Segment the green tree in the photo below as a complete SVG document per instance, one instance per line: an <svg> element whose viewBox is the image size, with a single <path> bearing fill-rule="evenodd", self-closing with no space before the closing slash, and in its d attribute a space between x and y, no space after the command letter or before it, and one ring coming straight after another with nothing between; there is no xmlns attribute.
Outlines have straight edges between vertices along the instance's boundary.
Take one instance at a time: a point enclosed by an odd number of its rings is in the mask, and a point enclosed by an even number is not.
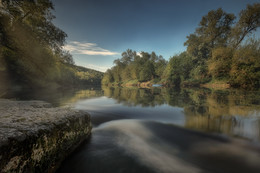
<svg viewBox="0 0 260 173"><path fill-rule="evenodd" d="M131 50L132 49L128 49L124 52L123 52L121 56L123 57L119 60L123 63L123 64L128 65L133 61L135 56L136 56L136 52Z"/></svg>
<svg viewBox="0 0 260 173"><path fill-rule="evenodd" d="M2 0L0 6L0 77L7 76L12 83L34 87L32 86L40 87L52 85L77 84L88 75L87 73L80 71L77 67L73 65L74 63L72 56L67 52L62 49L67 35L52 23L52 22L55 17L52 13L53 7L51 0ZM101 80L99 72L94 74L97 74L97 79Z"/></svg>
<svg viewBox="0 0 260 173"><path fill-rule="evenodd" d="M2 0L1 14L6 16L9 20L6 26L9 31L14 31L18 30L22 27L27 28L30 32L30 34L33 34L41 44L49 45L52 49L59 49L63 46L65 39L67 35L53 24L52 21L55 17L50 10L54 9L51 0L22 0L24 1L16 0Z"/></svg>
<svg viewBox="0 0 260 173"><path fill-rule="evenodd" d="M209 73L213 78L218 79L227 79L229 78L229 74L231 67L233 52L233 51L231 48L227 47L221 47L213 49L212 53L212 57L208 62L208 69Z"/></svg>
<svg viewBox="0 0 260 173"><path fill-rule="evenodd" d="M140 77L139 79L141 82L148 81L153 79L155 73L154 68L154 66L152 62L151 61L147 61L144 65L140 73Z"/></svg>
<svg viewBox="0 0 260 173"><path fill-rule="evenodd" d="M186 80L190 78L190 74L193 67L192 57L185 51L186 52L184 52L179 55L180 63L180 69L182 81L185 80Z"/></svg>
<svg viewBox="0 0 260 173"><path fill-rule="evenodd" d="M232 62L230 73L230 81L231 85L235 86L250 87L259 87L260 85L260 40L255 40L251 39L251 40L246 43L246 44L242 46L235 52L233 57Z"/></svg>
<svg viewBox="0 0 260 173"><path fill-rule="evenodd" d="M218 9L209 11L207 15L203 16L201 22L200 20L199 26L196 30L195 33L191 34L187 37L187 41L183 44L187 47L187 51L192 57L193 66L192 73L192 78L198 80L204 80L209 77L208 72L208 66L207 62L212 56L212 50L219 47L223 47L227 46L232 27L235 17L233 14L226 13L220 8Z"/></svg>
<svg viewBox="0 0 260 173"><path fill-rule="evenodd" d="M157 57L154 63L155 75L155 77L160 79L161 77L162 79L163 73L167 65L167 61L165 59L164 60L162 56L158 56L160 57Z"/></svg>
<svg viewBox="0 0 260 173"><path fill-rule="evenodd" d="M132 66L129 65L127 66L123 69L121 73L121 77L123 81L127 80L131 80L132 79L131 76L131 71L130 67Z"/></svg>
<svg viewBox="0 0 260 173"><path fill-rule="evenodd" d="M104 77L102 79L102 84L108 84L114 82L113 74L111 70L109 68L104 75Z"/></svg>
<svg viewBox="0 0 260 173"><path fill-rule="evenodd" d="M220 8L219 9L210 11L206 16L203 16L198 28L196 30L194 34L190 34L190 35L186 37L188 38L184 45L187 46L187 50L193 57L199 61L203 59L208 59L211 55L211 49L216 48L214 47L225 46L227 43L227 41L231 32L231 27L235 18L234 14L229 14L225 12Z"/></svg>
<svg viewBox="0 0 260 173"><path fill-rule="evenodd" d="M66 51L60 50L62 51L57 52L57 54L59 57L61 62L66 64L70 64L74 65L75 63L71 54L67 51Z"/></svg>
<svg viewBox="0 0 260 173"><path fill-rule="evenodd" d="M237 48L244 39L245 37L249 35L259 27L260 27L260 3L256 3L252 5L247 5L247 7L246 9L241 11L239 15L239 20L236 24L232 31L231 43L232 43L234 48Z"/></svg>
<svg viewBox="0 0 260 173"><path fill-rule="evenodd" d="M176 86L179 86L181 82L181 78L180 74L181 76L180 67L180 58L179 60L178 55L171 57L168 64L166 68L165 74L164 76L166 77L167 81L168 81L172 84Z"/></svg>

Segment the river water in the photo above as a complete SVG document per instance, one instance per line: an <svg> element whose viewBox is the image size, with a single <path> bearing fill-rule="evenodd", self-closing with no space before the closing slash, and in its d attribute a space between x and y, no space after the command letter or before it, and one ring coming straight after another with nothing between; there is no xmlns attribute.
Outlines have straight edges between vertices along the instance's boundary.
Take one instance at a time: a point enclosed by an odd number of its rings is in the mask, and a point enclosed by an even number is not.
<svg viewBox="0 0 260 173"><path fill-rule="evenodd" d="M151 89L129 88L89 87L82 89L51 91L22 91L2 93L2 97L26 100L35 99L51 102L55 106L67 106L88 112L91 116L93 127L91 138L82 145L68 158L62 164L57 173L131 173L137 172L188 173L224 172L231 173L260 172L260 92L255 91L231 90L185 89L149 88Z"/></svg>

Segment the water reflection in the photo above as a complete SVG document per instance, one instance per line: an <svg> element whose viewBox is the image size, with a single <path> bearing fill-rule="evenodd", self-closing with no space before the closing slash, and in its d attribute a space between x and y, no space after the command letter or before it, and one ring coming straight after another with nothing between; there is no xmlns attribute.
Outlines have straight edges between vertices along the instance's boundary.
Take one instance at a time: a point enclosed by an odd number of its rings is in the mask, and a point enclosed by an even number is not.
<svg viewBox="0 0 260 173"><path fill-rule="evenodd" d="M161 105L166 103L164 98L162 97L161 96L162 93L160 88L154 88L150 89L146 88L126 88L114 87L110 87L102 86L102 90L104 91L104 95L111 98L116 99L118 103L121 103L127 106L139 106L146 107L151 106L153 107L157 105Z"/></svg>
<svg viewBox="0 0 260 173"><path fill-rule="evenodd" d="M231 90L185 89L150 88L142 89L138 88L102 87L103 88L89 86L81 89L57 90L21 90L2 92L0 91L0 97L27 100L35 99L40 100L44 100L58 106L69 105L76 109L84 110L90 113L93 126L92 135L87 144L83 145L62 164L58 172L62 173L73 172L77 173L86 172L115 172L124 172L128 173L133 172L144 172L148 173L161 172L181 172L185 173L190 172L214 172L221 173L226 172L230 173L259 172L260 149L259 145L260 139L260 92L253 91ZM224 135L211 135L212 132L224 134L257 141L253 143L235 138L229 138ZM202 131L206 131L211 133L198 132L198 130ZM184 126L184 128L178 126Z"/></svg>
<svg viewBox="0 0 260 173"><path fill-rule="evenodd" d="M0 98L12 99L19 100L42 100L50 103L54 106L62 106L74 103L79 100L94 98L103 96L103 93L100 86L84 86L84 88L72 88L54 89L50 88L46 89L41 89L19 88L15 88L6 90L0 89Z"/></svg>
<svg viewBox="0 0 260 173"><path fill-rule="evenodd" d="M156 172L169 173L173 172L186 173L195 172L236 173L253 172L258 173L260 169L259 162L259 142L260 138L259 131L259 112L260 108L259 103L259 93L230 90L224 91L215 91L199 89L186 89L180 90L176 89L156 88L147 89L131 88L116 88L102 87L104 96L92 99L83 99L76 102L74 108L88 111L92 116L93 127L91 141L82 147L63 163L57 173L68 173L73 172L77 173L86 172L100 173L107 172L119 173L124 172L128 173L139 172L153 173ZM176 126L177 125L189 128L217 133L224 133L229 135L236 136L259 141L253 144L244 140L232 139L222 136L202 133Z"/></svg>
<svg viewBox="0 0 260 173"><path fill-rule="evenodd" d="M173 89L161 88L141 89L137 88L103 87L104 95L114 99L119 103L128 106L133 106L152 107L166 104L175 107L183 108L185 118L185 122L184 126L188 128L197 129L210 132L223 133L234 136L256 140L260 140L260 92L254 91L230 90L220 90L198 89Z"/></svg>
<svg viewBox="0 0 260 173"><path fill-rule="evenodd" d="M229 90L190 89L161 88L159 87L153 88L135 88L107 87L87 86L79 89L39 90L22 89L0 91L0 97L23 100L43 100L51 103L55 106L76 105L75 108L82 109L90 112L93 116L93 120L97 120L93 125L98 125L109 120L124 119L141 119L159 121L165 123L170 123L182 125L188 128L217 133L222 133L234 136L256 140L260 140L260 91Z"/></svg>

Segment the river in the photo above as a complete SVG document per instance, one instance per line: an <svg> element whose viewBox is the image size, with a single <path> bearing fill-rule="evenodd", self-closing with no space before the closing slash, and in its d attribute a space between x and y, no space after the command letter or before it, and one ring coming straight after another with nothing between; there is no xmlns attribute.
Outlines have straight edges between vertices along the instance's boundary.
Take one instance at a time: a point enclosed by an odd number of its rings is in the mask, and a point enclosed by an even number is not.
<svg viewBox="0 0 260 173"><path fill-rule="evenodd" d="M126 88L90 87L86 88L54 91L49 90L43 91L18 90L13 92L7 91L1 93L1 97L28 100L34 99L47 101L56 106L67 106L89 112L91 116L93 127L91 138L83 144L68 158L62 164L57 173L108 173L158 172L167 173L189 173L224 172L231 173L260 172L260 91L232 90L188 89L145 88Z"/></svg>

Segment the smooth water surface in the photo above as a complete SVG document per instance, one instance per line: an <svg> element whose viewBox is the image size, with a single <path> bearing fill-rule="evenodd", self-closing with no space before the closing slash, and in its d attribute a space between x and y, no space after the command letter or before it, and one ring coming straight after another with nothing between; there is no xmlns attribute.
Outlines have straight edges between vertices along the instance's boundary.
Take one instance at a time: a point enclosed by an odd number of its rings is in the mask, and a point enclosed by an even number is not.
<svg viewBox="0 0 260 173"><path fill-rule="evenodd" d="M91 138L87 141L70 156L61 166L58 172L73 172L77 173L86 172L90 173L109 172L115 173L120 172L183 172L187 173L206 172L260 172L260 149L259 145L260 137L260 93L255 91L229 90L189 89L181 89L152 88L148 89L130 88L112 88L104 87L102 88L90 87L86 89L58 91L54 94L50 94L46 93L42 94L30 92L25 93L5 93L3 97L21 99L37 99L49 101L56 106L70 106L75 109L83 110L91 114L93 129Z"/></svg>

